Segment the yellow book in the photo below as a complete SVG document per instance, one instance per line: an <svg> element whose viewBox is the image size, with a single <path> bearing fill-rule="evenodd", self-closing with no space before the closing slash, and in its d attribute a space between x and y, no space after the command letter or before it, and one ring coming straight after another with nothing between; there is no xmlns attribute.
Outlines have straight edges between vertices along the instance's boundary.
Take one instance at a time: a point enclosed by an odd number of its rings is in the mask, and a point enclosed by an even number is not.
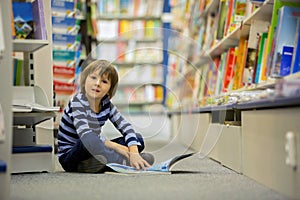
<svg viewBox="0 0 300 200"><path fill-rule="evenodd" d="M238 89L242 87L243 74L246 60L247 54L247 48L248 44L247 39L248 38L242 37L239 42L238 48L237 55L236 65L234 73L234 79L232 89L234 90Z"/></svg>
<svg viewBox="0 0 300 200"><path fill-rule="evenodd" d="M154 31L155 25L155 21L153 20L148 20L147 22L146 20L145 31L145 37L148 38L154 38L155 36L155 29Z"/></svg>
<svg viewBox="0 0 300 200"><path fill-rule="evenodd" d="M132 30L131 26L131 22L128 20L120 20L119 23L119 36L126 38L130 38L132 36L131 31Z"/></svg>

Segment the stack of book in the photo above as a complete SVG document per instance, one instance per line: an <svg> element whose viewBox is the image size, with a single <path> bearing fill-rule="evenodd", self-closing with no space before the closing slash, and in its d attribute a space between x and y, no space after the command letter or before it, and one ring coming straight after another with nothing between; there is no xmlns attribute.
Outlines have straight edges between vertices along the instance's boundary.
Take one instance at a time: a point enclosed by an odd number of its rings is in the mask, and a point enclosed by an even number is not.
<svg viewBox="0 0 300 200"><path fill-rule="evenodd" d="M52 0L51 3L52 25L53 51L53 70L54 92L54 105L60 107L60 111L62 112L72 94L77 91L78 86L76 80L76 71L78 71L78 66L80 59L81 45L80 47L81 35L79 34L80 24L80 19L78 19L77 1L59 0ZM56 122L60 122L60 115L57 116Z"/></svg>

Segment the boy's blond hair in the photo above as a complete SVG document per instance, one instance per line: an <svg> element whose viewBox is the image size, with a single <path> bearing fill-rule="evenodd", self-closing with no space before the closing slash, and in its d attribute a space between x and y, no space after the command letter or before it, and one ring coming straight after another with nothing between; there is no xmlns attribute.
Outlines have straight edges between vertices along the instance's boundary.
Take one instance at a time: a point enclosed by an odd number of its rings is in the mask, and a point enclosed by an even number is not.
<svg viewBox="0 0 300 200"><path fill-rule="evenodd" d="M86 93L85 88L85 83L88 76L92 73L100 69L99 74L101 78L104 74L107 74L109 81L110 79L111 85L110 89L108 92L109 97L112 98L115 94L117 89L118 83L118 75L117 71L113 65L109 62L106 60L95 60L86 66L81 73L80 78L80 82L79 80L81 92L85 94Z"/></svg>

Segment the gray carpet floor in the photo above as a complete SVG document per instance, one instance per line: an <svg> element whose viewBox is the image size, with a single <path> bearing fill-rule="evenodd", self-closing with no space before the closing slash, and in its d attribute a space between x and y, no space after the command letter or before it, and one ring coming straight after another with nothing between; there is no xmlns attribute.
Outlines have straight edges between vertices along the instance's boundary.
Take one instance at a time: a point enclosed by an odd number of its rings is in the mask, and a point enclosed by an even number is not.
<svg viewBox="0 0 300 200"><path fill-rule="evenodd" d="M76 200L82 199L86 200L103 199L118 199L122 200L133 199L145 200L160 199L182 199L186 200L193 199L228 199L233 200L237 199L248 200L271 200L288 199L287 197L229 169L222 166L218 163L208 158L200 159L196 156L192 156L177 163L173 168L173 174L132 174L128 175L115 173L97 174L65 173L58 166L55 172L39 173L13 174L11 178L11 200ZM147 149L154 154L158 161L164 160L170 155L182 152L187 150L180 146L165 149L164 153L157 149L164 149L159 145L154 148Z"/></svg>

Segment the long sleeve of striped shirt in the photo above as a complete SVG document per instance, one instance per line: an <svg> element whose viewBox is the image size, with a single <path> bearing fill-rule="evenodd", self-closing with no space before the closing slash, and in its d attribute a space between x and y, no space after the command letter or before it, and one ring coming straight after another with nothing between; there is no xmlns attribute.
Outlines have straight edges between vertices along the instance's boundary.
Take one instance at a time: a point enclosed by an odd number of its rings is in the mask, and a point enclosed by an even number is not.
<svg viewBox="0 0 300 200"><path fill-rule="evenodd" d="M111 102L107 95L101 100L101 111L98 113L93 112L90 108L89 103L86 98L82 93L78 93L72 98L64 110L62 118L60 122L58 134L58 156L59 156L69 151L77 141L81 137L86 134L94 133L98 134L99 137L104 143L105 139L101 134L101 130L106 121L110 120L113 124L120 132L124 136L126 145L128 146L137 145L141 145L138 141L134 130L131 124L125 120L121 114L117 109Z"/></svg>

